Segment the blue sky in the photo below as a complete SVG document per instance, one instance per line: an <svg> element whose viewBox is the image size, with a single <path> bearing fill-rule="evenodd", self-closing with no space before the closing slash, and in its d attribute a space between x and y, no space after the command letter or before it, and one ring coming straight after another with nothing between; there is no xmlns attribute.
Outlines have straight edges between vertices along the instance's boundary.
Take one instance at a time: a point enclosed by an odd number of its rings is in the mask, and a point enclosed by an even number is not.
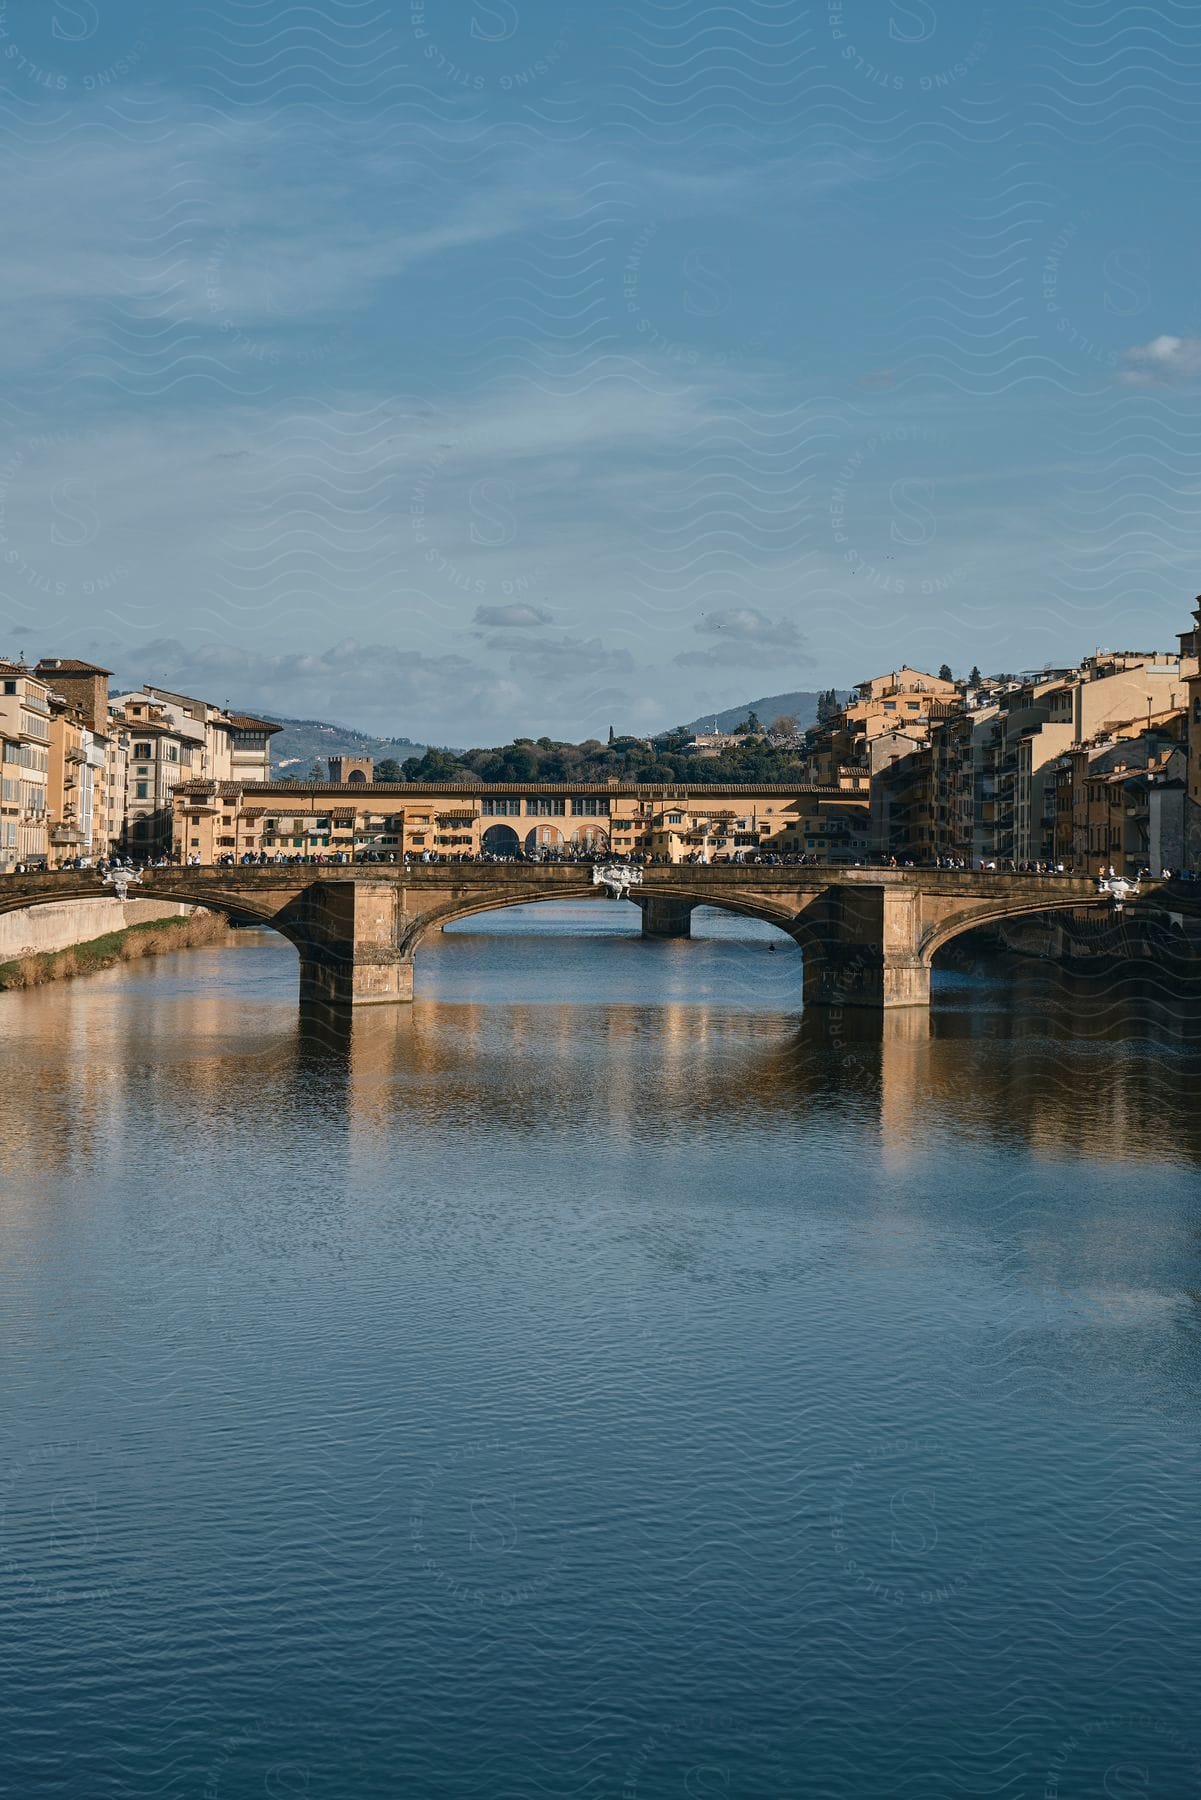
<svg viewBox="0 0 1201 1800"><path fill-rule="evenodd" d="M97 656L119 671L249 705L456 743L657 728L761 693L850 682L900 662L1021 669L1107 647L1170 646L1199 586L1201 291L1195 197L1201 115L1201 10L1080 0L990 7L973 0L749 0L737 6L638 0L599 9L568 0L218 0L169 8L112 0L0 0L0 121L6 169L0 401L0 649Z"/></svg>

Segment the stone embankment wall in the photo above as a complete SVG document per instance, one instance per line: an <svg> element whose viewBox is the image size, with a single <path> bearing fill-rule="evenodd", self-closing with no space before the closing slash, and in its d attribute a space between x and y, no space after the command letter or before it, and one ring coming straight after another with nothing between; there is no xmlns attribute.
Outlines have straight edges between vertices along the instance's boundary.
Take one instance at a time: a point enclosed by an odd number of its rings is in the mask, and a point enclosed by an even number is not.
<svg viewBox="0 0 1201 1800"><path fill-rule="evenodd" d="M0 914L0 964L27 956L61 950L139 924L187 916L198 909L184 903L132 898L124 905L116 897L56 902Z"/></svg>

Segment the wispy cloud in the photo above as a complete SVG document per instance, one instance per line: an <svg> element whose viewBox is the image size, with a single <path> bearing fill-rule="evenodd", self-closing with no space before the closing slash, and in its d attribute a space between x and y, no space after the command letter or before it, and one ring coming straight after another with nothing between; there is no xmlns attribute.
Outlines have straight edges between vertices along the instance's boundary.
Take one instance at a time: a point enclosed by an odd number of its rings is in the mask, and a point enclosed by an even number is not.
<svg viewBox="0 0 1201 1800"><path fill-rule="evenodd" d="M1124 365L1119 378L1123 384L1133 386L1167 385L1187 381L1201 375L1201 338L1183 337L1165 334L1125 352L1123 358Z"/></svg>
<svg viewBox="0 0 1201 1800"><path fill-rule="evenodd" d="M476 626L492 630L527 629L547 625L552 622L553 614L544 608L526 604L477 606L473 622Z"/></svg>
<svg viewBox="0 0 1201 1800"><path fill-rule="evenodd" d="M729 667L768 667L772 658L793 666L808 660L803 639L795 624L784 617L773 618L753 607L735 607L707 613L692 627L695 633L714 640L708 649L680 652L673 660L678 667L719 670Z"/></svg>

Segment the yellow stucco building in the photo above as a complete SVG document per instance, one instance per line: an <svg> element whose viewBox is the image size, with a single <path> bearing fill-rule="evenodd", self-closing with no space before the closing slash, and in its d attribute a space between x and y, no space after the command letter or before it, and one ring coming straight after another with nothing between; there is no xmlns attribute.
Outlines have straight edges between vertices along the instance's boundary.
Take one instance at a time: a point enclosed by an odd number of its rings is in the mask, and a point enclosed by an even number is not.
<svg viewBox="0 0 1201 1800"><path fill-rule="evenodd" d="M753 851L851 861L861 854L868 813L867 793L802 787L553 783L405 784L265 782L207 782L184 781L175 789L173 842L183 861L314 855L447 857L590 853L651 856L675 862L701 858L720 862Z"/></svg>

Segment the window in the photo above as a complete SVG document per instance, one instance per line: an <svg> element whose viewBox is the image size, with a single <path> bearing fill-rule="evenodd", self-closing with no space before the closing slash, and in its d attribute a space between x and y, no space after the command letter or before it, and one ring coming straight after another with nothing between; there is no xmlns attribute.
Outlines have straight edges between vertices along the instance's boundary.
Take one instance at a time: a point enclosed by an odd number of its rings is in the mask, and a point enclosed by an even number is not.
<svg viewBox="0 0 1201 1800"><path fill-rule="evenodd" d="M521 803L518 798L488 798L481 801L481 815L486 816L516 816L520 815Z"/></svg>
<svg viewBox="0 0 1201 1800"><path fill-rule="evenodd" d="M535 816L544 817L565 815L566 803L564 799L540 798L527 798L526 805L527 816Z"/></svg>
<svg viewBox="0 0 1201 1800"><path fill-rule="evenodd" d="M138 799L144 799L148 798L148 781L137 781L135 789L135 797Z"/></svg>
<svg viewBox="0 0 1201 1800"><path fill-rule="evenodd" d="M17 692L17 684L15 680L5 680L3 688L4 695L15 695Z"/></svg>
<svg viewBox="0 0 1201 1800"><path fill-rule="evenodd" d="M152 754L152 746L148 743L142 742L134 743L132 755L135 761L148 761Z"/></svg>
<svg viewBox="0 0 1201 1800"><path fill-rule="evenodd" d="M586 797L572 798L571 809L573 816L607 816L610 809L609 800Z"/></svg>
<svg viewBox="0 0 1201 1800"><path fill-rule="evenodd" d="M667 815L667 822L670 824L678 824L682 823L682 815L678 812L672 812Z"/></svg>
<svg viewBox="0 0 1201 1800"><path fill-rule="evenodd" d="M198 837L192 837L190 840L190 847L197 850L199 847L200 841Z"/></svg>

